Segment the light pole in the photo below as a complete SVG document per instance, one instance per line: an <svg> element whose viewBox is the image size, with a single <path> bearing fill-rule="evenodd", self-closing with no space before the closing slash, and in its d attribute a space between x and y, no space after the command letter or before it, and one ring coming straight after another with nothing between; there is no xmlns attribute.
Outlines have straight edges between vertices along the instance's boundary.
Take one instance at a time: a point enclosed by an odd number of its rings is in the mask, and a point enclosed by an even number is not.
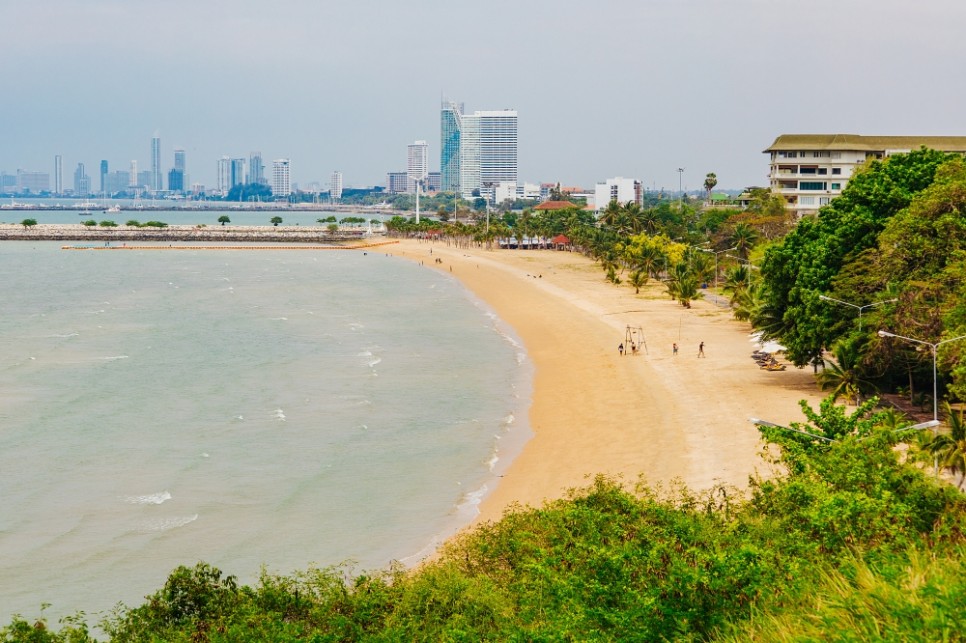
<svg viewBox="0 0 966 643"><path fill-rule="evenodd" d="M819 295L819 299L826 301L837 303L844 305L849 306L858 310L859 330L862 331L862 313L863 309L881 305L888 303L893 303L899 300L895 298L876 302L860 306L855 304L823 295Z"/></svg>
<svg viewBox="0 0 966 643"><path fill-rule="evenodd" d="M683 210L683 190L682 185L683 173L686 168L680 167L676 169L679 174L679 202Z"/></svg>
<svg viewBox="0 0 966 643"><path fill-rule="evenodd" d="M895 338L931 347L933 366L933 420L938 427L938 388L937 365L937 352L940 345L957 341L962 339L966 339L966 335L956 337L932 343L921 340L899 335L884 330L880 330L876 333L882 338L889 337ZM938 454L934 459L934 471L937 478L938 476ZM936 431L934 428L934 436Z"/></svg>
<svg viewBox="0 0 966 643"><path fill-rule="evenodd" d="M490 207L492 189L496 183L490 182L484 182L483 185L487 192L486 195L486 232L488 235L489 229Z"/></svg>
<svg viewBox="0 0 966 643"><path fill-rule="evenodd" d="M714 254L715 264L715 288L717 291L718 285L718 255L722 253L726 253L736 249L736 246L724 250L716 251L711 249L699 248L700 251Z"/></svg>

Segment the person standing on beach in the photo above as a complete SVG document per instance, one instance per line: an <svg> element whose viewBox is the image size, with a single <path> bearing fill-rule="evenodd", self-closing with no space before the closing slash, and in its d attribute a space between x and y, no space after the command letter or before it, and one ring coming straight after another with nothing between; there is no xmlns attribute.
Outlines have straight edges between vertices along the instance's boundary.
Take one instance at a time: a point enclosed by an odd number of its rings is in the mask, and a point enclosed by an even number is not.
<svg viewBox="0 0 966 643"><path fill-rule="evenodd" d="M699 348L698 357L700 358L705 357L704 348L704 343L703 341L699 343Z"/></svg>
<svg viewBox="0 0 966 643"><path fill-rule="evenodd" d="M678 353L678 345L675 341L672 345L672 351L674 356L676 356Z"/></svg>
<svg viewBox="0 0 966 643"><path fill-rule="evenodd" d="M619 354L623 357L624 349L623 343L620 343L618 347Z"/></svg>

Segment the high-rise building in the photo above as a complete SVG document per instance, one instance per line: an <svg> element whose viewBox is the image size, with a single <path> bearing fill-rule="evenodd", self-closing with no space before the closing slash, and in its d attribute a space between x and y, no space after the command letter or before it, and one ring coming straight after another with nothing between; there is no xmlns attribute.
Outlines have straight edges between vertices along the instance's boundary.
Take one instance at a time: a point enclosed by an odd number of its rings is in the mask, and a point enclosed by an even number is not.
<svg viewBox="0 0 966 643"><path fill-rule="evenodd" d="M227 156L223 156L218 160L217 173L217 189L222 195L227 194L231 186L231 159Z"/></svg>
<svg viewBox="0 0 966 643"><path fill-rule="evenodd" d="M330 197L333 201L341 199L343 188L343 174L339 171L334 171L331 176L330 183Z"/></svg>
<svg viewBox="0 0 966 643"><path fill-rule="evenodd" d="M176 193L184 192L184 171L174 168L168 172L168 187L169 191Z"/></svg>
<svg viewBox="0 0 966 643"><path fill-rule="evenodd" d="M108 160L101 160L99 169L100 183L99 187L101 193L107 195L107 184L106 179L108 172Z"/></svg>
<svg viewBox="0 0 966 643"><path fill-rule="evenodd" d="M441 186L443 191L460 192L460 149L461 121L463 105L450 101L443 103L441 111L441 129L440 160Z"/></svg>
<svg viewBox="0 0 966 643"><path fill-rule="evenodd" d="M390 194L400 194L406 192L408 180L408 174L405 172L387 172L386 187L386 191Z"/></svg>
<svg viewBox="0 0 966 643"><path fill-rule="evenodd" d="M231 159L230 168L230 173L229 188L246 183L246 175L245 170L246 162L246 158L237 158Z"/></svg>
<svg viewBox="0 0 966 643"><path fill-rule="evenodd" d="M160 138L156 132L152 139L151 144L151 178L148 186L151 191L159 191L163 190L163 177L161 167Z"/></svg>
<svg viewBox="0 0 966 643"><path fill-rule="evenodd" d="M512 110L477 111L472 114L463 114L461 105L451 102L443 104L441 115L441 176L442 190L457 190L465 199L480 195L481 189L492 193L493 187L501 183L516 183L518 174L518 113Z"/></svg>
<svg viewBox="0 0 966 643"><path fill-rule="evenodd" d="M428 173L428 143L424 140L418 140L408 146L407 161L407 193L415 193L417 182L423 181L426 177Z"/></svg>
<svg viewBox="0 0 966 643"><path fill-rule="evenodd" d="M74 173L74 193L78 196L87 197L91 194L90 185L90 178L86 173L84 163L79 163Z"/></svg>
<svg viewBox="0 0 966 643"><path fill-rule="evenodd" d="M131 160L130 164L129 179L130 182L129 185L130 188L135 188L139 187L138 178L137 160Z"/></svg>
<svg viewBox="0 0 966 643"><path fill-rule="evenodd" d="M264 175L264 167L261 154L259 151L250 152L248 168L248 184L266 184L267 182Z"/></svg>
<svg viewBox="0 0 966 643"><path fill-rule="evenodd" d="M61 155L55 155L54 182L55 186L54 189L54 193L59 195L63 193L63 160Z"/></svg>
<svg viewBox="0 0 966 643"><path fill-rule="evenodd" d="M182 172L186 172L186 160L185 151L182 149L174 149L174 169Z"/></svg>
<svg viewBox="0 0 966 643"><path fill-rule="evenodd" d="M122 193L129 193L132 184L130 172L116 171L109 172L105 175L104 180L105 189L103 190L106 194L111 195Z"/></svg>
<svg viewBox="0 0 966 643"><path fill-rule="evenodd" d="M272 185L273 195L277 197L287 197L291 194L290 171L290 159L278 159L273 161L273 178Z"/></svg>
<svg viewBox="0 0 966 643"><path fill-rule="evenodd" d="M22 193L37 194L50 191L50 177L49 173L45 172L23 171L18 169L16 180L17 192Z"/></svg>

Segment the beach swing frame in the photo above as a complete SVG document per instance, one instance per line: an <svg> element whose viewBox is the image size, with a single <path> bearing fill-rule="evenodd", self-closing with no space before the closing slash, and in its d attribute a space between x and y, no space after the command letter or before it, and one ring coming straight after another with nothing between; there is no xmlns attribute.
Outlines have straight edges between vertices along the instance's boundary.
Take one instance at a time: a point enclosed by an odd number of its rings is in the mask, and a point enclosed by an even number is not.
<svg viewBox="0 0 966 643"><path fill-rule="evenodd" d="M625 347L625 354L632 354L637 353L640 348L644 349L645 354L648 354L645 338L642 327L634 327L630 325L626 325L624 345ZM637 347L637 350L630 348L631 347Z"/></svg>

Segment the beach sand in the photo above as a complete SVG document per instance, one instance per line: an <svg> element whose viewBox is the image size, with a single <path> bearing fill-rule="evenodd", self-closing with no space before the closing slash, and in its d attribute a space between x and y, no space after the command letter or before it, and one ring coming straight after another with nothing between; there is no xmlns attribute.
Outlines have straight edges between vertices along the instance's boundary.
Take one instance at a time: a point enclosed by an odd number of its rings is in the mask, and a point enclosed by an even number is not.
<svg viewBox="0 0 966 643"><path fill-rule="evenodd" d="M760 455L763 444L750 416L783 424L804 419L797 402L805 398L816 407L821 397L811 370L762 371L751 358L750 325L733 320L729 310L702 299L687 309L669 298L662 283L653 281L636 296L632 287L607 283L599 266L578 253L549 250L494 250L457 248L441 242L406 240L384 247L388 253L421 262L425 267L451 273L511 326L522 341L535 370L529 423L534 435L510 465L497 487L482 501L478 521L497 520L514 504L539 507L544 501L564 497L569 489L587 486L596 474L605 474L633 484L641 477L651 485L679 480L694 490L707 490L721 483L747 489L749 475L769 470ZM642 329L647 347L635 355L620 356L617 346L625 341L627 326ZM698 357L699 343L705 342L705 357ZM681 347L676 357L671 351L674 341Z"/></svg>

